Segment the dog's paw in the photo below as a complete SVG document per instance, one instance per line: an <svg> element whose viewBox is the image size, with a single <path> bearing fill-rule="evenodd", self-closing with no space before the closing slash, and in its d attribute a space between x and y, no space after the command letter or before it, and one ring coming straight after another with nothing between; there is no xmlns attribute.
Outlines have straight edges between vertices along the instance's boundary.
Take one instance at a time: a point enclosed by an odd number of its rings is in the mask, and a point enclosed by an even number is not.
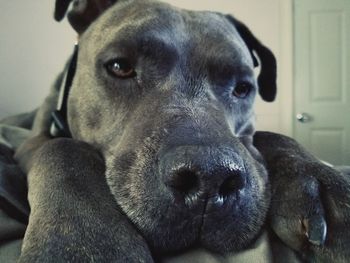
<svg viewBox="0 0 350 263"><path fill-rule="evenodd" d="M296 251L308 262L348 262L350 255L349 247L350 241L350 178L344 174L337 171L323 164L309 154L292 139L280 135L264 133L255 141L257 147L262 153L266 161L271 185L272 196L269 220L272 229L283 242Z"/></svg>
<svg viewBox="0 0 350 263"><path fill-rule="evenodd" d="M327 224L325 218L325 212L321 198L320 189L320 183L314 178L310 176L303 176L297 175L294 177L288 175L290 171L283 170L278 176L274 176L271 183L272 189L272 195L270 213L270 222L273 229L281 239L294 249L299 250L303 249L307 244L311 244L320 246L325 244L327 233Z"/></svg>
<svg viewBox="0 0 350 263"><path fill-rule="evenodd" d="M32 159L33 165L27 176L28 186L28 197L31 209L27 229L23 240L19 262L118 262L153 263L152 255L147 243L134 226L120 210L108 187L104 177L105 165L100 153L93 147L86 143L72 139L62 138L57 138L49 141L40 147Z"/></svg>
<svg viewBox="0 0 350 263"><path fill-rule="evenodd" d="M303 159L294 158L293 162L281 169L273 175L271 180L272 190L272 199L270 217L271 227L281 240L297 251L307 260L319 262L347 262L350 255L348 248L350 241L350 233L349 229L350 221L350 180L344 175L318 162L308 162Z"/></svg>

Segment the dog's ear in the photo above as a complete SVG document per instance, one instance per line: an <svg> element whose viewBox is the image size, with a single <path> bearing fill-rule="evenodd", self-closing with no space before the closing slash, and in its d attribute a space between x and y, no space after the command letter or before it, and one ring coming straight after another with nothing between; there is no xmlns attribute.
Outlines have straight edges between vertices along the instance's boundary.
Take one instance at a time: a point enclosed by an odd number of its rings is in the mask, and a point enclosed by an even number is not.
<svg viewBox="0 0 350 263"><path fill-rule="evenodd" d="M247 26L230 15L226 15L227 19L234 25L250 51L255 66L258 64L253 52L256 52L259 58L261 65L261 69L258 78L259 92L262 98L266 101L271 102L275 100L277 87L276 86L277 70L276 61L275 57L272 52L259 41L251 32Z"/></svg>
<svg viewBox="0 0 350 263"><path fill-rule="evenodd" d="M115 3L118 0L56 0L54 15L54 17L57 21L61 21L65 16L67 12L68 19L73 28L80 34L84 32L89 25L104 11Z"/></svg>

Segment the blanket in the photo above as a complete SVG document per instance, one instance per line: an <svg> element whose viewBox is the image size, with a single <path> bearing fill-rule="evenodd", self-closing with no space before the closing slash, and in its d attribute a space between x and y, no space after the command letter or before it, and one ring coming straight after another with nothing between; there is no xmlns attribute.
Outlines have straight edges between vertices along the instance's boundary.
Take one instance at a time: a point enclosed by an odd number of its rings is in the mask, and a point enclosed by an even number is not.
<svg viewBox="0 0 350 263"><path fill-rule="evenodd" d="M16 148L31 134L29 129L22 128L5 124L0 124L0 256L1 262L15 262L20 253L21 241L24 235L29 213L29 207L27 199L27 190L26 177L14 160L13 155Z"/></svg>

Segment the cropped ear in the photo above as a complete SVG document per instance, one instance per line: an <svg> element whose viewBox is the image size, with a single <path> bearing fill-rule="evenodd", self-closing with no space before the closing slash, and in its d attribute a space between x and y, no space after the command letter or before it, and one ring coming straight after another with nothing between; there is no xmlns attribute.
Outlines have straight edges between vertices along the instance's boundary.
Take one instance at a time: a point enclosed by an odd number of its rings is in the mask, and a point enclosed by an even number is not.
<svg viewBox="0 0 350 263"><path fill-rule="evenodd" d="M258 78L259 92L262 98L266 101L271 102L275 100L276 94L276 89L277 69L276 60L274 54L257 39L251 32L248 27L241 22L237 20L233 17L229 15L225 16L235 27L247 46L251 54L253 59L254 65L257 65L257 62L253 52L257 54L261 63L261 69Z"/></svg>
<svg viewBox="0 0 350 263"><path fill-rule="evenodd" d="M92 22L102 13L108 8L114 4L118 0L56 0L54 15L54 17L57 21L61 21L65 16L67 12L68 19L71 25L79 34L83 33Z"/></svg>

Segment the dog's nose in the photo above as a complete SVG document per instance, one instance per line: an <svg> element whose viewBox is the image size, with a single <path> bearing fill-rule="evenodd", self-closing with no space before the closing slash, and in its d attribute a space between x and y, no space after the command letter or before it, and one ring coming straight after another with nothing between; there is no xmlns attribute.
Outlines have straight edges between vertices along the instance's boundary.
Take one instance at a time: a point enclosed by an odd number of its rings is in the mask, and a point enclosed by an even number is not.
<svg viewBox="0 0 350 263"><path fill-rule="evenodd" d="M245 188L247 182L246 173L243 162L239 156L232 151L226 149L222 150L216 148L200 146L183 146L177 148L166 155L163 161L163 173L165 177L165 183L167 187L175 196L180 197L192 204L195 202L208 198L216 200L216 203L221 204L227 200L231 200L233 198L237 198L237 194Z"/></svg>
<svg viewBox="0 0 350 263"><path fill-rule="evenodd" d="M244 188L246 183L244 174L238 170L233 170L229 167L222 166L218 166L212 171L207 174L200 166L194 167L183 166L171 172L168 182L168 186L178 193L192 200L202 196L205 197L213 197L223 201L232 196L236 195L238 191Z"/></svg>

